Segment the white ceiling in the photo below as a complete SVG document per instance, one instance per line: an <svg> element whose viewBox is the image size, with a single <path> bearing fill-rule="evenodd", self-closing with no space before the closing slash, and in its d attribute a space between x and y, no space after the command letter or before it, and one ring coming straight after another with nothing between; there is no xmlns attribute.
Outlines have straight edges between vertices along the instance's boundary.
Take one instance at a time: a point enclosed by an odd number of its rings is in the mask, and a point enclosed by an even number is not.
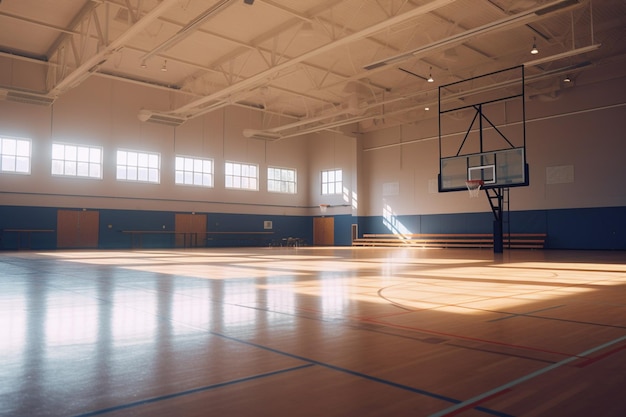
<svg viewBox="0 0 626 417"><path fill-rule="evenodd" d="M226 106L246 106L263 112L266 126L257 127L269 136L288 137L316 131L349 126L351 131L365 132L402 123L410 123L424 117L424 106L435 104L440 85L541 59L545 62L526 66L527 94L555 96L564 85L562 79L569 75L573 82L591 68L623 66L626 54L626 0L329 0L0 0L0 90L17 94L33 93L50 102L92 76L113 77L175 91L177 97L169 109L154 108L143 112L139 118L177 124ZM26 81L6 69L18 61L41 66L40 80ZM529 54L534 41L540 54ZM426 82L430 74L436 82Z"/></svg>

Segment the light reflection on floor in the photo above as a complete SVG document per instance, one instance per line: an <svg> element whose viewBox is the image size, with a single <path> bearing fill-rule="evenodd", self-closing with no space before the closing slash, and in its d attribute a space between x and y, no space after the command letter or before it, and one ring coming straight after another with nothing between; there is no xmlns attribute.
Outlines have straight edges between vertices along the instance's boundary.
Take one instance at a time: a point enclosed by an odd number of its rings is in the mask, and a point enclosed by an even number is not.
<svg viewBox="0 0 626 417"><path fill-rule="evenodd" d="M0 282L0 377L5 382L0 390L0 415L44 415L52 406L65 410L59 415L72 415L183 390L298 365L302 358L317 358L316 366L323 361L394 379L393 372L417 360L414 371L424 365L414 352L426 355L444 336L471 343L475 351L487 352L499 343L521 352L545 352L547 361L558 361L558 355L574 355L586 348L615 340L626 332L626 306L623 299L626 282L626 258L621 253L591 254L598 262L563 260L568 254L537 251L510 252L500 257L486 251L379 250L374 248L264 248L256 249L203 249L193 250L17 252L0 254L5 273ZM460 396L450 381L436 385L414 372L399 374L396 381L452 396ZM465 363L444 349L428 357L436 375L452 360ZM532 320L548 329L540 336L534 327L520 327L510 323ZM477 374L492 372L494 359L486 356ZM485 392L496 381L515 377L507 375L485 379ZM83 400L64 403L60 399L69 396ZM517 372L522 376L528 364L522 361ZM177 381L164 389L160 381ZM468 384L467 391L472 393L476 384ZM232 357L235 352L250 356Z"/></svg>

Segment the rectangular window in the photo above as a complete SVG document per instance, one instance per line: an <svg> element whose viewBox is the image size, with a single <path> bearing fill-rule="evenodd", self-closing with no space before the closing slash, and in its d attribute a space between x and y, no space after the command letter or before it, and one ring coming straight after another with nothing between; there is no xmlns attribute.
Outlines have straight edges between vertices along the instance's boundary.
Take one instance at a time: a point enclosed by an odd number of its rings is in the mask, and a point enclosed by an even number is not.
<svg viewBox="0 0 626 417"><path fill-rule="evenodd" d="M225 187L228 188L235 189L258 190L258 167L257 165L232 162L225 162Z"/></svg>
<svg viewBox="0 0 626 417"><path fill-rule="evenodd" d="M336 169L334 170L326 170L321 172L322 195L338 194L342 194L342 169Z"/></svg>
<svg viewBox="0 0 626 417"><path fill-rule="evenodd" d="M70 144L57 143L53 143L52 148L52 175L80 177L102 179L102 147L83 146Z"/></svg>
<svg viewBox="0 0 626 417"><path fill-rule="evenodd" d="M194 185L208 187L213 187L214 183L214 167L213 160L209 159L202 159L190 157L176 156L175 161L175 184Z"/></svg>
<svg viewBox="0 0 626 417"><path fill-rule="evenodd" d="M297 181L296 170L283 168L272 167L268 167L268 191L271 192L295 194L297 189L296 187Z"/></svg>
<svg viewBox="0 0 626 417"><path fill-rule="evenodd" d="M156 153L150 153L126 150L117 150L117 163L116 176L117 180L121 180L156 183L160 183L160 155Z"/></svg>
<svg viewBox="0 0 626 417"><path fill-rule="evenodd" d="M28 139L24 139L0 137L0 171L5 172L25 174L30 174L31 166L31 141Z"/></svg>

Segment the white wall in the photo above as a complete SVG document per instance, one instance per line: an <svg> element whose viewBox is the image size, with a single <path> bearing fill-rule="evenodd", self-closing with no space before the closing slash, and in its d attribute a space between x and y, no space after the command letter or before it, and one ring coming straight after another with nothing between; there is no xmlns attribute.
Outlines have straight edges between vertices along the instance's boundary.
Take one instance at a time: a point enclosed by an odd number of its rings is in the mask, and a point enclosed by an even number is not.
<svg viewBox="0 0 626 417"><path fill-rule="evenodd" d="M303 215L318 215L318 204L331 204L330 214L382 215L385 207L398 215L476 212L490 211L485 197L470 200L466 192L438 193L436 182L439 166L437 113L433 110L429 119L415 124L393 127L353 137L333 132L322 132L303 137L268 142L242 137L243 128L262 128L262 116L257 111L235 107L221 109L173 127L138 121L137 114L141 108L165 111L185 98L175 93L100 77L94 77L62 96L50 107L0 101L0 134L33 139L32 175L0 174L0 204L39 206ZM530 168L530 187L511 188L511 210L593 207L626 206L623 182L626 177L626 108L625 104L626 78L621 71L599 82L591 82L596 73L585 73L573 88L565 89L555 101L527 100L527 157ZM104 146L104 178L100 180L51 177L50 154L52 141ZM161 181L159 185L115 181L115 152L119 148L160 152L162 159ZM212 158L216 166L215 187L211 189L174 185L174 158L176 154ZM261 177L259 192L224 190L224 160L259 164ZM266 170L268 165L297 169L299 179L297 196L266 192ZM321 196L320 170L340 168L344 171L345 196ZM546 169L573 168L573 182L547 184Z"/></svg>
<svg viewBox="0 0 626 417"><path fill-rule="evenodd" d="M612 78L596 83L590 81L594 74L589 74L587 81L583 78L576 86L563 90L557 99L552 101L526 100L526 148L529 167L530 186L510 188L510 210L626 206L626 192L624 188L626 177L626 78ZM487 201L482 192L480 198L470 199L466 191L460 192L436 193L436 181L439 168L437 113L433 111L431 119L411 125L391 128L363 135L361 146L362 171L360 178L368 192L361 201L362 215L382 215L386 206L397 215L478 212L491 211ZM546 172L570 172L573 168L573 182L553 183L556 176L546 177Z"/></svg>
<svg viewBox="0 0 626 417"><path fill-rule="evenodd" d="M329 204L328 214L355 214L360 201L357 168L357 139L340 133L328 132L320 132L308 136L307 155L309 166L309 200L314 207L310 213L312 215L320 215L320 210L316 207L321 204ZM321 170L342 169L344 192L340 195L321 195Z"/></svg>
<svg viewBox="0 0 626 417"><path fill-rule="evenodd" d="M244 128L258 128L261 120L259 113L252 110L233 107L218 110L174 127L139 121L137 115L140 109L168 110L171 100L180 100L175 93L106 78L92 77L80 86L63 95L50 107L4 101L0 101L0 135L31 138L33 153L31 175L0 174L0 197L3 205L17 205L92 208L99 208L271 214L307 214L310 197L307 179L309 172L306 138L296 138L272 142L246 138L241 134ZM51 176L51 149L53 141L104 147L104 171L102 180L56 177ZM117 181L115 169L117 148L161 153L161 173L160 184L153 184ZM215 167L215 188L174 185L174 155L214 158ZM259 192L224 189L224 161L234 161L258 164L260 175ZM267 169L269 165L297 169L299 178L297 195L266 192Z"/></svg>

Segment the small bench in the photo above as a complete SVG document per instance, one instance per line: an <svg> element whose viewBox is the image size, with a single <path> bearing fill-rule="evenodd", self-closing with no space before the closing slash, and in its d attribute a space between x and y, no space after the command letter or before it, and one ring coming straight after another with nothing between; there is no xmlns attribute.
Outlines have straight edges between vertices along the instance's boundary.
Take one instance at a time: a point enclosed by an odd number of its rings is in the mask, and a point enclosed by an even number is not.
<svg viewBox="0 0 626 417"><path fill-rule="evenodd" d="M207 243L211 242L219 245L221 243L230 246L269 246L272 240L271 237L274 233L269 231L208 231L205 232Z"/></svg>
<svg viewBox="0 0 626 417"><path fill-rule="evenodd" d="M493 234L405 234L391 233L389 234L364 234L362 238L355 239L352 243L353 246L409 247L432 248L493 248ZM536 233L519 233L515 234L505 234L503 237L503 245L505 248L528 249L543 249L545 246L546 234Z"/></svg>
<svg viewBox="0 0 626 417"><path fill-rule="evenodd" d="M25 249L31 249L31 235L34 233L53 233L57 231L53 229L21 229L14 228L10 229L2 229L3 234L10 233L16 233L16 250ZM22 237L25 237L26 243L25 245L22 245Z"/></svg>

